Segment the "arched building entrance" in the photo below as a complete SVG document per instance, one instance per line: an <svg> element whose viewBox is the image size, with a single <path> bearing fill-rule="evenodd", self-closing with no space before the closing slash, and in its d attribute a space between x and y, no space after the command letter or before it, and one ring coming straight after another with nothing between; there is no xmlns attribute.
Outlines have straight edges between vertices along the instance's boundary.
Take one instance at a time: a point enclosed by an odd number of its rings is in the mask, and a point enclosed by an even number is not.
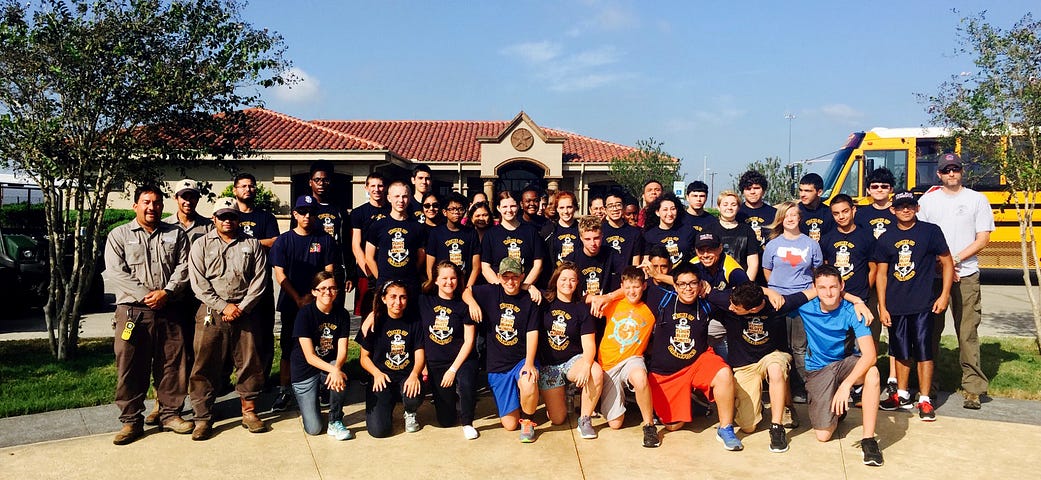
<svg viewBox="0 0 1041 480"><path fill-rule="evenodd" d="M534 185L543 191L546 189L545 169L533 162L525 160L516 160L505 164L497 169L498 178L495 183L495 193L503 191L507 191L519 192L530 185Z"/></svg>

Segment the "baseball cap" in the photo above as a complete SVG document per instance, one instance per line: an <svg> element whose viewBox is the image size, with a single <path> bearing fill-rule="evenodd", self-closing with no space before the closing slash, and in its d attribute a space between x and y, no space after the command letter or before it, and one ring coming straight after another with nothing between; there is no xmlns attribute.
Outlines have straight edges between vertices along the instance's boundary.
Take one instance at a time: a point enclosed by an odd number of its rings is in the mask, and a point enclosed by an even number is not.
<svg viewBox="0 0 1041 480"><path fill-rule="evenodd" d="M305 195L298 197L294 205L294 210L298 211L301 209L309 209L313 208L316 204L315 200L312 196L308 195Z"/></svg>
<svg viewBox="0 0 1041 480"><path fill-rule="evenodd" d="M706 248L716 248L720 246L721 242L718 236L712 232L702 232L697 235L695 243L695 249Z"/></svg>
<svg viewBox="0 0 1041 480"><path fill-rule="evenodd" d="M499 265L498 272L499 274L512 273L523 275L523 268L521 264L517 259L511 257L507 257L502 259Z"/></svg>
<svg viewBox="0 0 1041 480"><path fill-rule="evenodd" d="M191 192L198 194L200 193L199 184L195 180L189 179L180 180L176 185L177 190L175 196L179 197L186 193Z"/></svg>
<svg viewBox="0 0 1041 480"><path fill-rule="evenodd" d="M948 167L956 167L960 169L963 168L962 162L958 154L952 153L945 153L941 158L939 163L937 167L937 171L941 171Z"/></svg>
<svg viewBox="0 0 1041 480"><path fill-rule="evenodd" d="M912 205L917 206L918 202L913 193L909 191L902 191L904 192L899 192L894 195L892 203L892 207L896 208L901 206L908 205Z"/></svg>
<svg viewBox="0 0 1041 480"><path fill-rule="evenodd" d="M224 214L231 213L238 215L237 204L234 198L230 197L223 197L217 200L216 207L213 213L214 216L219 216Z"/></svg>

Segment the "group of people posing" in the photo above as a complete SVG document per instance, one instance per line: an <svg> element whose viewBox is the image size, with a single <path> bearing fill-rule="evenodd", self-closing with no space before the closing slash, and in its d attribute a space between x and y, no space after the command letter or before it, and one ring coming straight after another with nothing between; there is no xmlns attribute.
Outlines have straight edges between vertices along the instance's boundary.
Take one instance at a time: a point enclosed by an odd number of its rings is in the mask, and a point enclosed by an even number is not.
<svg viewBox="0 0 1041 480"><path fill-rule="evenodd" d="M845 193L822 205L822 178L814 173L800 179L798 202L764 203L767 179L753 170L741 176L738 190L718 194L719 217L706 212L708 185L693 181L686 190L687 206L653 179L645 183L642 208L620 191L592 200L584 217L573 192L553 192L543 205L539 189L498 193L493 200L432 193L430 168L417 166L409 184L371 173L365 183L368 199L349 213L329 202L333 165L320 161L311 167L311 193L294 201L291 230L279 235L274 217L253 207L256 181L249 173L235 177L234 198L221 199L210 222L193 211L200 194L189 181L177 193L178 213L161 221L163 193L150 186L135 191L137 219L113 231L106 247L106 276L117 290L117 402L125 428L114 438L117 445L136 440L146 419L201 441L212 436L210 408L234 367L246 429L264 431L253 404L271 369L274 310L280 311L282 360L279 392L272 409L285 410L296 400L306 432L348 439L353 435L342 423L350 320L343 295L357 286L355 310L364 319L354 339L361 346L360 366L373 377L366 385L366 430L374 438L391 435L395 403L403 402L405 432L419 431L416 411L430 392L440 426L461 425L466 439L479 437L473 425L478 387L486 377L503 428L520 431L521 442L534 442L540 402L551 424L567 422L569 393L580 397L577 431L584 438L596 438L595 417L614 430L623 426L627 404L638 406L644 447L658 447L663 435L693 420L692 398L713 404L720 423L714 434L727 450L743 449L738 433L754 434L763 416L763 385L768 389L770 451L788 451L787 429L799 426L792 403L808 402L809 420L818 441L828 441L851 404L863 409L863 463L877 466L884 462L874 432L877 410L915 409L923 421L936 419L931 402L933 360L953 286L975 275L975 255L994 226L989 206L961 184L962 161L952 153L938 165L941 187L919 199L910 192L892 193L897 180L884 167L867 175L871 205L860 207ZM977 293L957 291L956 321L962 353L967 408L977 408L987 382L971 352L976 326L959 318L980 301ZM884 387L875 364L881 324L889 328L890 377ZM142 418L150 371L155 376L158 410ZM967 221L978 234L952 244L947 228L963 229ZM179 418L186 392L195 410L194 423ZM909 373L917 363L918 402L911 402ZM272 280L282 288L275 303ZM328 402L328 420L319 410Z"/></svg>

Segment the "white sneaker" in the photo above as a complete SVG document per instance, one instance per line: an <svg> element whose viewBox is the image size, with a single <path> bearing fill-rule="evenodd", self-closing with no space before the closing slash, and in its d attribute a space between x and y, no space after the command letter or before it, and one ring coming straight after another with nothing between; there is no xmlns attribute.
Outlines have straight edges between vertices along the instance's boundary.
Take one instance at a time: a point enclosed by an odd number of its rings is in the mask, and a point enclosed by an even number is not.
<svg viewBox="0 0 1041 480"><path fill-rule="evenodd" d="M419 431L421 427L416 417L416 413L404 412L405 431L409 433L414 433Z"/></svg>
<svg viewBox="0 0 1041 480"><path fill-rule="evenodd" d="M353 435L352 432L343 425L341 421L333 421L328 424L327 430L327 434L340 441L352 439Z"/></svg>
<svg viewBox="0 0 1041 480"><path fill-rule="evenodd" d="M467 440L473 440L479 438L479 432L471 425L466 425L462 427L464 436Z"/></svg>

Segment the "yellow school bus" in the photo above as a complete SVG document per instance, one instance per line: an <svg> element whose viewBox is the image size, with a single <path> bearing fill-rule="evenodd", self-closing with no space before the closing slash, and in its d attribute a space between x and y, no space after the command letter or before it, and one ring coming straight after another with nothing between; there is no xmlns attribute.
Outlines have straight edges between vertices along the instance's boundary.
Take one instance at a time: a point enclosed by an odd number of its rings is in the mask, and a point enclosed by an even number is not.
<svg viewBox="0 0 1041 480"><path fill-rule="evenodd" d="M987 196L993 210L996 228L987 247L979 255L980 268L997 269L1020 269L1022 265L1020 241L1021 236L1014 206L1008 203L1008 193L1004 187L1004 179L972 159L971 153L961 152L960 144L951 141L948 129L933 127L911 127L907 128L876 128L869 131L852 133L843 146L833 157L824 176L824 197L827 201L841 193L849 195L861 205L872 203L867 191L866 176L875 169L885 167L892 171L896 180L895 190L910 190L923 193L938 184L936 168L942 154L953 150L961 154L965 165L965 184ZM1034 213L1035 225L1041 222L1041 213ZM1035 234L1041 234L1041 227L1035 227Z"/></svg>

